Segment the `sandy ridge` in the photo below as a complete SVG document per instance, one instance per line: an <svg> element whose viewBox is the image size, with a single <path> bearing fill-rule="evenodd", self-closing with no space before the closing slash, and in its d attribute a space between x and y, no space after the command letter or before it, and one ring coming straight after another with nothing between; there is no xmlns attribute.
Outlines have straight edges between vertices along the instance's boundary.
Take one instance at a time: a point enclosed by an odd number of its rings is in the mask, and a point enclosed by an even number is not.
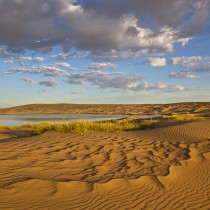
<svg viewBox="0 0 210 210"><path fill-rule="evenodd" d="M161 104L32 104L13 107L5 108L0 108L0 114L39 114L37 113L43 114L43 113L47 114L51 113L52 114L59 113L63 114L66 113L70 113L74 114L79 113L87 114L87 113L110 114L151 114L160 113L164 115L169 115L177 113L186 113L201 114L206 116L210 116L210 102L182 102L184 103Z"/></svg>

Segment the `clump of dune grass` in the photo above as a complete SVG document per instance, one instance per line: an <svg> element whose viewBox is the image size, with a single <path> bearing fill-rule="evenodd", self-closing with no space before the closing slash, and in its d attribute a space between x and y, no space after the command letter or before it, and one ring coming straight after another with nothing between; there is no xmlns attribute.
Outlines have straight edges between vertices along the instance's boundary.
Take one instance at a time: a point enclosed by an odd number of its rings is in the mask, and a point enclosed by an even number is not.
<svg viewBox="0 0 210 210"><path fill-rule="evenodd" d="M141 120L140 127L141 130L147 129L151 129L154 128L156 123L160 122L160 120L143 120L142 122Z"/></svg>
<svg viewBox="0 0 210 210"><path fill-rule="evenodd" d="M201 116L190 114L181 114L177 115L174 115L169 118L170 119L174 120L175 121L182 121L197 120L204 120L205 118Z"/></svg>
<svg viewBox="0 0 210 210"><path fill-rule="evenodd" d="M32 125L28 124L20 126L18 127L21 128L31 128L35 130L35 134L41 134L47 131L57 131L63 133L75 132L83 135L88 133L91 131L115 132L129 131L138 130L149 129L154 127L152 122L146 121L142 121L141 123L137 123L129 121L126 121L119 123L109 121L97 122L92 122L81 120L69 123L63 122L65 123L45 123Z"/></svg>
<svg viewBox="0 0 210 210"><path fill-rule="evenodd" d="M1 126L0 124L0 130L8 130L11 129L7 126Z"/></svg>
<svg viewBox="0 0 210 210"><path fill-rule="evenodd" d="M19 126L15 126L12 128L18 129L25 128L29 128L34 129L35 128L37 124L33 124L27 123L26 124L18 125ZM39 124L38 123L38 125L39 125Z"/></svg>

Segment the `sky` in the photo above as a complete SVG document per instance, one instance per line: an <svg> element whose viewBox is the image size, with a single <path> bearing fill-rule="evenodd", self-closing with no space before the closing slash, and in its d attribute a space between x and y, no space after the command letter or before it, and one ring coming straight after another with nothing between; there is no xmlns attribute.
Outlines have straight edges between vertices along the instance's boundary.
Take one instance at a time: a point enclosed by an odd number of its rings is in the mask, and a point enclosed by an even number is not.
<svg viewBox="0 0 210 210"><path fill-rule="evenodd" d="M97 104L133 104L156 103L168 103L198 101L210 101L210 0L32 0L0 0L0 107L6 107L26 104L43 103L74 103Z"/></svg>

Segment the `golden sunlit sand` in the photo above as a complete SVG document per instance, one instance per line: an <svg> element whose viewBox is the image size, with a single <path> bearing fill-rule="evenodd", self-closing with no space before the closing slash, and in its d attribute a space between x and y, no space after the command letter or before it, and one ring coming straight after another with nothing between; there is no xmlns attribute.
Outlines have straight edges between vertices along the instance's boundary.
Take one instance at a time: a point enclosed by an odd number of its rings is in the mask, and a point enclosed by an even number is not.
<svg viewBox="0 0 210 210"><path fill-rule="evenodd" d="M102 132L91 132L85 135L81 135L74 133L63 134L51 131L35 136L29 136L32 130L0 130L0 209L112 209L139 209L155 210L162 209L201 209L205 210L210 209L210 119L192 122L160 123L157 129L116 133Z"/></svg>

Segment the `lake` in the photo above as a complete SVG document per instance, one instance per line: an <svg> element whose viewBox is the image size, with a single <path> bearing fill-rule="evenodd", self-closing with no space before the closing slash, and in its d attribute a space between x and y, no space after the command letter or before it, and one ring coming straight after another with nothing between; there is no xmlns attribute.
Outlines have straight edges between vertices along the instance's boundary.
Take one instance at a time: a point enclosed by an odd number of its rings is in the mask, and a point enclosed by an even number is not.
<svg viewBox="0 0 210 210"><path fill-rule="evenodd" d="M29 114L27 115L0 115L0 125L11 126L15 126L25 124L37 124L47 122L53 122L57 123L62 122L69 122L77 120L82 119L89 121L95 121L110 120L114 120L119 119L130 116L131 115L120 115L100 114ZM136 118L141 119L147 119L158 117L160 117L160 115L135 115Z"/></svg>

